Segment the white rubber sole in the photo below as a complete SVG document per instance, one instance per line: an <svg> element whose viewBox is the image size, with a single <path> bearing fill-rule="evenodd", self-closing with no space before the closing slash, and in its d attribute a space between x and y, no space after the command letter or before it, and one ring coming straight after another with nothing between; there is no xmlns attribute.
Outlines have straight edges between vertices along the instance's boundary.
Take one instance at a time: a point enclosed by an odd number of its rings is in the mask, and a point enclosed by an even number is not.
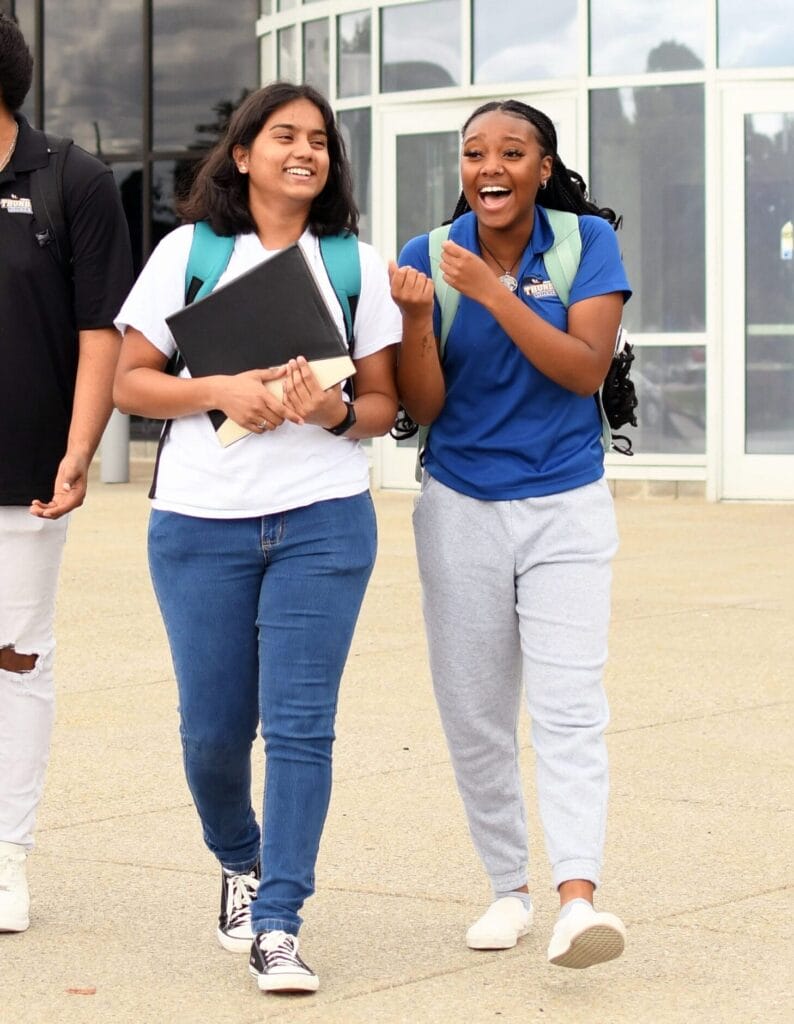
<svg viewBox="0 0 794 1024"><path fill-rule="evenodd" d="M514 938L510 939L506 938L498 938L494 936L486 937L469 937L467 934L467 947L474 950L498 950L514 948L516 946L519 939L527 935L531 929L531 919L527 925L518 931Z"/></svg>
<svg viewBox="0 0 794 1024"><path fill-rule="evenodd" d="M253 934L249 937L234 937L226 934L219 927L216 932L217 937L220 944L225 950L235 953L250 953L253 940Z"/></svg>
<svg viewBox="0 0 794 1024"><path fill-rule="evenodd" d="M618 929L608 924L597 923L572 938L568 948L555 956L549 958L549 962L555 965L575 969L582 969L617 958L623 953L625 946L625 937Z"/></svg>
<svg viewBox="0 0 794 1024"><path fill-rule="evenodd" d="M319 987L319 978L315 976L285 974L273 974L261 975L255 970L249 967L249 971L256 979L258 987L262 992L281 993L285 994L292 993L304 993L317 991Z"/></svg>

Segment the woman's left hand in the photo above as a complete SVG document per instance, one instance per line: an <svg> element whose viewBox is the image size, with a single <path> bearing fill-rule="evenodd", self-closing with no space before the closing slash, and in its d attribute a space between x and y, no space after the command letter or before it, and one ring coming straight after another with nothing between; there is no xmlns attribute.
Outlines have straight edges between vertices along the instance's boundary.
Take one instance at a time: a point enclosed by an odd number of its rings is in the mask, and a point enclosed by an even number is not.
<svg viewBox="0 0 794 1024"><path fill-rule="evenodd" d="M286 375L283 380L283 404L305 422L324 427L332 427L344 419L345 409L340 385L323 391L304 356L300 356L288 362Z"/></svg>
<svg viewBox="0 0 794 1024"><path fill-rule="evenodd" d="M448 239L442 246L442 253L439 265L445 281L458 291L470 298L480 301L486 293L496 285L501 288L496 277L484 261L480 257Z"/></svg>

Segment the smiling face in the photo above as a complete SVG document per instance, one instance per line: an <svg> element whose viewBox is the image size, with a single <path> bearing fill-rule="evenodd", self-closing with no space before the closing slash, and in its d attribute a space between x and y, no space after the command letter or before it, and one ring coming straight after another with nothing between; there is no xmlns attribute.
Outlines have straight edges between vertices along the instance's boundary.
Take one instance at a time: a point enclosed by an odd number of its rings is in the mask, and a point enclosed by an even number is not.
<svg viewBox="0 0 794 1024"><path fill-rule="evenodd" d="M482 114L473 119L466 128L463 140L461 160L461 176L464 195L481 225L496 230L504 230L519 226L532 230L535 198L540 185L552 174L552 155L544 156L537 134L532 124L524 118L497 109Z"/></svg>
<svg viewBox="0 0 794 1024"><path fill-rule="evenodd" d="M254 205L261 203L269 205L281 203L296 204L308 208L325 187L329 173L328 137L322 112L309 100L299 99L285 104L274 111L263 125L250 147L234 146L233 155L238 170L249 177L249 202Z"/></svg>

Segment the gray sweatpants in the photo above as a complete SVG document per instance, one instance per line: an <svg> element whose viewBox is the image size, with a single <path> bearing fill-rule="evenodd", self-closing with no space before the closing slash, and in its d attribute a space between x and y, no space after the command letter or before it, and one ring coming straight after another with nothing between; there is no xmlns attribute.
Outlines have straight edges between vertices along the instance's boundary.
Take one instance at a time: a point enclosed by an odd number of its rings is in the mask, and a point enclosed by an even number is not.
<svg viewBox="0 0 794 1024"><path fill-rule="evenodd" d="M495 891L506 891L527 883L527 823L518 762L518 728L522 691L526 694L536 758L539 808L555 887L572 878L599 882L604 840L608 782L606 747L603 734L608 722L608 708L602 682L610 611L611 560L618 546L613 502L605 479L561 494L513 501L480 501L451 490L426 474L414 512L414 526L433 684L457 782L464 804L473 841Z"/></svg>

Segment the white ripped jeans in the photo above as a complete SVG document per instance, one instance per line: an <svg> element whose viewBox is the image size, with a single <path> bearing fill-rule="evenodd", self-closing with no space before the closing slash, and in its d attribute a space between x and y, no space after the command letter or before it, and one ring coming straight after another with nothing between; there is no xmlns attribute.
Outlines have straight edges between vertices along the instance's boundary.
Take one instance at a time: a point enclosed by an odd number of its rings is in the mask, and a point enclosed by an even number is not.
<svg viewBox="0 0 794 1024"><path fill-rule="evenodd" d="M67 529L68 516L57 520L46 520L32 516L26 507L4 506L0 508L0 649L7 648L30 661L35 655L35 664L21 671L0 667L0 841L32 848L36 811L42 794L55 708L53 664L55 647L54 622L57 583ZM9 665L9 654L6 649L4 663Z"/></svg>

